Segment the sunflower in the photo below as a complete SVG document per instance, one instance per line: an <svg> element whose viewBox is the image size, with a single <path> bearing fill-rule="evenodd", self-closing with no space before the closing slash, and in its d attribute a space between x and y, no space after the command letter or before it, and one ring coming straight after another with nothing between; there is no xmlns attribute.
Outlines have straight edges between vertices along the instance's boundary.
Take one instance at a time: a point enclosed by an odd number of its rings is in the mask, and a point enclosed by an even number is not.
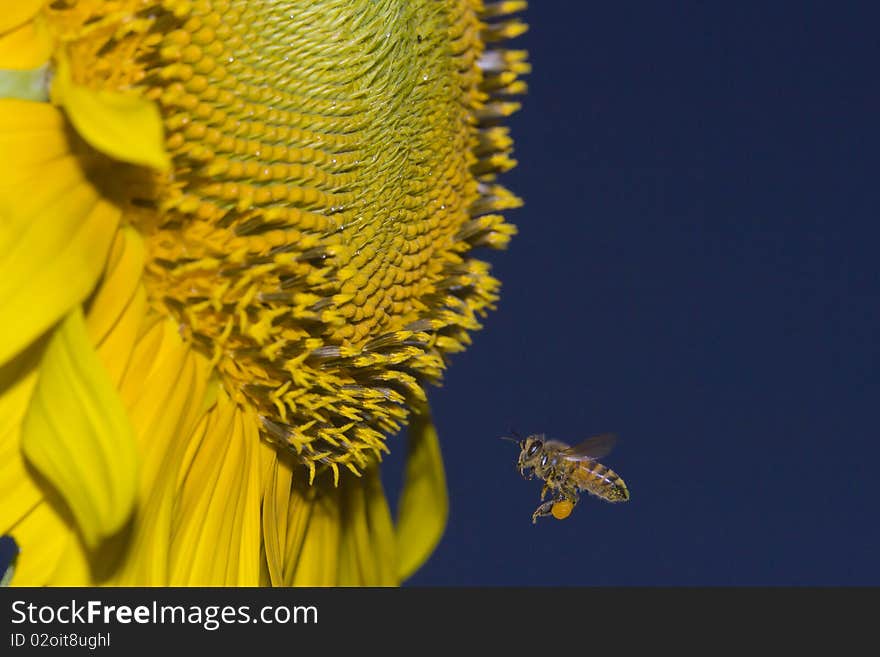
<svg viewBox="0 0 880 657"><path fill-rule="evenodd" d="M525 54L498 44L526 29L514 16L526 3L460 0L16 0L0 16L0 531L19 547L13 585L395 585L427 559L444 529L447 505L441 456L424 387L439 382L450 355L465 348L480 319L497 299L498 283L472 251L476 247L504 247L515 231L499 213L521 203L495 179L514 164L504 118L519 107L511 98L524 90ZM378 473L387 438L408 423L407 465L396 522L391 517Z"/></svg>

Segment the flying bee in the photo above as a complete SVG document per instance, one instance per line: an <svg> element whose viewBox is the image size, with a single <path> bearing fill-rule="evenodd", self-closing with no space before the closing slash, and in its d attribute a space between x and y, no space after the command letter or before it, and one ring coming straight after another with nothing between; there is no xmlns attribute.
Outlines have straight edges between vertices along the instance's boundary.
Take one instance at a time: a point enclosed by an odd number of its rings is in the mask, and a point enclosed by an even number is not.
<svg viewBox="0 0 880 657"><path fill-rule="evenodd" d="M581 492L586 492L609 502L623 502L629 500L630 494L625 483L614 471L597 461L610 452L616 441L614 434L603 434L588 439L574 446L555 440L547 440L544 434L533 434L521 440L507 439L518 443L521 450L517 464L520 474L527 479L537 477L545 482L541 494L541 503L531 517L534 525L539 517L550 515L560 520L568 517L579 500ZM549 493L551 500L543 502Z"/></svg>

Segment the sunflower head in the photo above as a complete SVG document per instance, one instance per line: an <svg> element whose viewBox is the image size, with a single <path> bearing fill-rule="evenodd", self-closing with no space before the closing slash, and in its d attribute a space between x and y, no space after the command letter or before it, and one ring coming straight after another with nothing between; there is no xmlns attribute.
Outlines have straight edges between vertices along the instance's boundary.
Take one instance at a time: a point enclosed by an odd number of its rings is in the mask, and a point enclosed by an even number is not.
<svg viewBox="0 0 880 657"><path fill-rule="evenodd" d="M20 54L16 89L35 88L64 113L56 122L80 176L108 208L108 238L89 247L96 262L125 260L111 237L117 228L138 239L137 269L147 316L172 322L183 344L196 353L225 398L256 421L260 437L284 453L283 459L308 468L310 484L318 472L362 474L386 452L385 438L402 427L411 408L424 408L426 384L439 382L450 355L464 349L497 297L499 284L473 249L504 247L516 230L499 214L522 203L495 180L513 165L510 136L501 121L519 106L512 98L525 90L519 76L528 70L524 53L497 47L495 43L522 33L524 25L509 15L525 7L523 2L482 3L476 0L253 2L237 0L56 0L23 2L21 14L0 25L6 43L28 42L28 55ZM107 285L109 268L97 267L76 289L87 313L96 302L95 285ZM58 308L33 324L32 334L49 328L70 306Z"/></svg>
<svg viewBox="0 0 880 657"><path fill-rule="evenodd" d="M448 354L462 350L485 310L495 302L498 284L485 264L469 255L475 245L504 246L514 230L493 212L519 201L490 180L512 164L506 130L490 124L514 108L492 97L509 90L516 77L501 52L485 53L484 38L495 35L467 2L365 4L356 10L348 0L301 3L179 2L55 2L47 11L74 83L96 91L133 91L160 107L171 168L131 176L121 198L131 222L148 238L147 288L153 308L178 320L184 338L209 357L235 400L258 409L265 437L294 451L305 464L362 470L385 449L384 436L399 429L408 405L424 399L423 383L439 381Z"/></svg>

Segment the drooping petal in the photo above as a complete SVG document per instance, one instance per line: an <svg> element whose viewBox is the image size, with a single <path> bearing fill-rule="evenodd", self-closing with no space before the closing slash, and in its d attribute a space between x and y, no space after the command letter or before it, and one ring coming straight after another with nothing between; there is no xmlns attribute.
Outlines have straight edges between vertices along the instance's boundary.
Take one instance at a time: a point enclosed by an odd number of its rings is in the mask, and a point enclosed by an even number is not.
<svg viewBox="0 0 880 657"><path fill-rule="evenodd" d="M189 586L198 585L256 586L259 582L260 530L260 483L257 425L255 420L244 413L231 400L221 397L216 406L204 420L189 446L193 460L184 473L178 500L178 518L173 536L170 578L172 584Z"/></svg>
<svg viewBox="0 0 880 657"><path fill-rule="evenodd" d="M194 431L214 398L208 363L192 351L181 339L172 322L153 320L138 337L120 385L120 390L135 429L140 464L139 502L123 564L112 580L115 584L144 586L167 585L170 581L170 549L183 460ZM110 358L113 352L105 352L101 344L100 352L103 358Z"/></svg>
<svg viewBox="0 0 880 657"><path fill-rule="evenodd" d="M142 239L134 229L125 225L117 234L107 260L107 270L94 299L90 300L87 321L90 336L95 344L102 344L111 333L118 330L118 321L125 312L125 308L136 295L142 284L141 278L144 262L144 247Z"/></svg>
<svg viewBox="0 0 880 657"><path fill-rule="evenodd" d="M64 122L58 111L45 104L16 100L0 100L0 211L0 364L4 362L32 342L91 292L103 269L106 256L115 234L120 214L117 207L103 198L88 180L76 158L71 155L64 133ZM21 193L30 189L39 189L41 193Z"/></svg>
<svg viewBox="0 0 880 657"><path fill-rule="evenodd" d="M7 0L3 2L3 10L0 14L0 34L11 30L19 26L28 21L32 20L39 10L45 4L45 0Z"/></svg>
<svg viewBox="0 0 880 657"><path fill-rule="evenodd" d="M302 504L302 498L306 498L309 507L306 522L288 530L288 537L299 541L300 547L292 579L290 583L294 586L336 586L339 582L339 553L341 526L340 487L316 487L308 490L301 498L298 494L293 501L294 508Z"/></svg>
<svg viewBox="0 0 880 657"><path fill-rule="evenodd" d="M302 582L306 579L303 574L305 567L301 570L300 562L315 503L315 490L306 488L300 481L294 479L290 493L289 513L286 523L285 562L283 586L293 586L298 581ZM328 550L336 548L328 546Z"/></svg>
<svg viewBox="0 0 880 657"><path fill-rule="evenodd" d="M204 420L189 446L190 462L182 473L177 509L178 522L173 529L170 580L174 585L223 585L256 586L259 582L260 528L260 481L257 422L228 398L222 397Z"/></svg>
<svg viewBox="0 0 880 657"><path fill-rule="evenodd" d="M363 478L355 480L349 477L342 486L342 538L340 548L340 586L393 586L398 584L393 526L377 468L364 474Z"/></svg>
<svg viewBox="0 0 880 657"><path fill-rule="evenodd" d="M144 261L144 248L142 239L132 227L123 227L118 233L108 258L107 269L101 284L90 302L86 320L90 339L95 345L113 383L118 386L126 369L143 325L146 309L146 296L141 278Z"/></svg>
<svg viewBox="0 0 880 657"><path fill-rule="evenodd" d="M24 416L37 380L39 364L45 344L41 343L27 350L0 368L0 501L0 534L6 534L42 500L43 492L30 474L20 449L21 421Z"/></svg>
<svg viewBox="0 0 880 657"><path fill-rule="evenodd" d="M366 504L363 481L346 481L341 488L341 531L339 566L339 586L354 586L375 584L378 579L378 569L373 554L366 512Z"/></svg>
<svg viewBox="0 0 880 657"><path fill-rule="evenodd" d="M51 49L51 40L44 24L33 21L29 21L7 33L0 35L0 69L14 70L31 69L44 65L49 60Z"/></svg>
<svg viewBox="0 0 880 657"><path fill-rule="evenodd" d="M22 424L22 449L29 462L61 493L72 512L87 544L93 547L122 528L132 512L137 488L137 457L132 429L123 403L108 376L89 339L81 309L77 307L67 315L50 340L41 362L39 377Z"/></svg>
<svg viewBox="0 0 880 657"><path fill-rule="evenodd" d="M32 509L10 532L21 548L12 585L28 586L77 585L89 581L88 568L75 527L70 518L60 512L45 499Z"/></svg>
<svg viewBox="0 0 880 657"><path fill-rule="evenodd" d="M54 101L65 109L67 115L81 137L97 150L119 161L151 167L164 172L170 168L170 159L165 149L161 116L155 103L137 95L112 91L90 89L72 82L67 58L61 55L51 89L51 94Z"/></svg>
<svg viewBox="0 0 880 657"><path fill-rule="evenodd" d="M42 183L54 182L46 179L44 168L62 159L73 158L70 141L66 133L66 122L62 113L57 109L47 104L15 99L0 99L0 151L5 155L0 160L1 188L10 198L3 198L5 205L11 205L22 196L22 182L30 179L43 178ZM81 171L71 176L73 184L59 185L50 186L50 190L57 186L70 187L83 178Z"/></svg>
<svg viewBox="0 0 880 657"><path fill-rule="evenodd" d="M47 585L79 584L90 580L85 549L76 533L76 527L65 504L34 471L26 462L21 447L21 425L39 375L39 367L48 341L43 338L0 368L0 501L0 532L13 536L21 550L13 582L18 585L42 586Z"/></svg>
<svg viewBox="0 0 880 657"><path fill-rule="evenodd" d="M277 456L276 448L263 444L260 448L270 461L263 495L262 518L264 548L269 578L268 584L281 587L284 583L287 536L287 524L291 499L292 473L290 466Z"/></svg>
<svg viewBox="0 0 880 657"><path fill-rule="evenodd" d="M394 525L381 480L379 470L366 474L367 519L370 528L371 542L378 566L379 574L378 585L383 586L398 585L400 580L397 568L397 544Z"/></svg>
<svg viewBox="0 0 880 657"><path fill-rule="evenodd" d="M414 414L408 429L408 450L403 489L399 503L397 525L398 553L398 573L401 580L406 579L425 562L439 541L445 528L448 506L444 468L437 433L428 409L425 405Z"/></svg>

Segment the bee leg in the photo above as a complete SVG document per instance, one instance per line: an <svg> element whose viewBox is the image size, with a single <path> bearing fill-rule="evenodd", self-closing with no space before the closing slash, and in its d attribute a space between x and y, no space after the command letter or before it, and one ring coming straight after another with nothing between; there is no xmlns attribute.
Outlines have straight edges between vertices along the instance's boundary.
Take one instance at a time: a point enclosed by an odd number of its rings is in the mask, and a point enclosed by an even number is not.
<svg viewBox="0 0 880 657"><path fill-rule="evenodd" d="M544 501L548 493L555 492L558 496L560 487L564 483L563 479L558 472L553 469L547 471L545 478L545 483L542 489L541 496L541 501Z"/></svg>
<svg viewBox="0 0 880 657"><path fill-rule="evenodd" d="M546 516L551 514L551 510L555 502L554 500L550 500L539 505L533 514L532 519L533 524L536 524L538 517Z"/></svg>

